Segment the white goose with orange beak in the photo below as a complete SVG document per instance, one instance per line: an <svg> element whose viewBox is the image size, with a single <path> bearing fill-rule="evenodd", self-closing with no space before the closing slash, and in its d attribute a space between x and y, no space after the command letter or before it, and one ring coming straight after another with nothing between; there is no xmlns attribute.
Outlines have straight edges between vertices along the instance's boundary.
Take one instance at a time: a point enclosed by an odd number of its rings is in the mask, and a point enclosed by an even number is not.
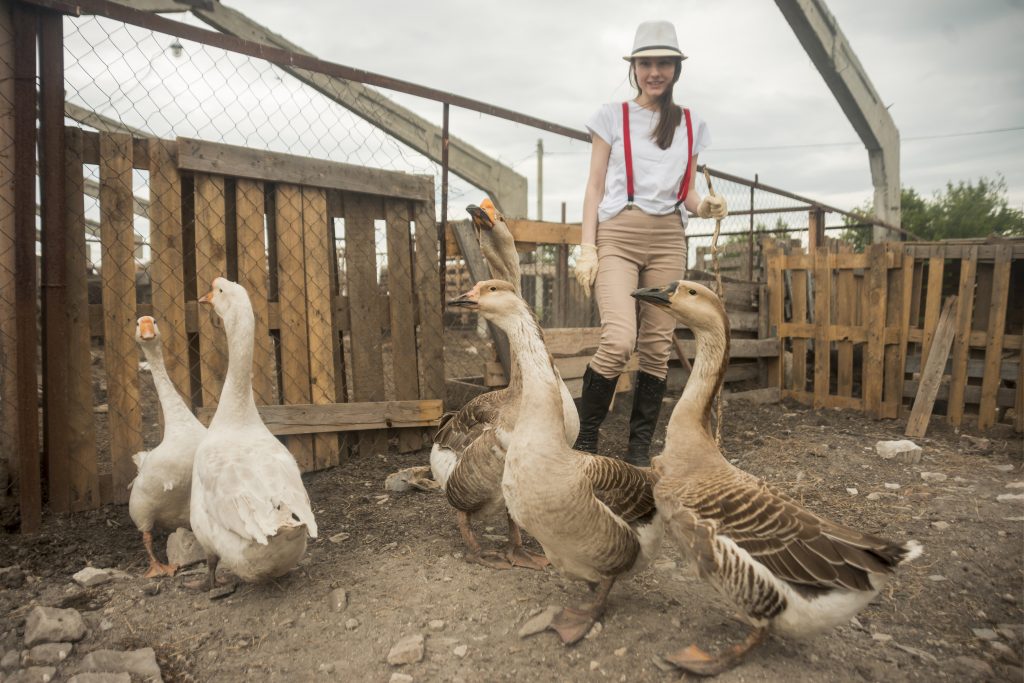
<svg viewBox="0 0 1024 683"><path fill-rule="evenodd" d="M149 364L163 416L164 431L161 443L152 450L139 452L132 457L139 471L130 487L129 514L142 536L150 564L144 577L173 576L178 567L160 562L153 551L152 530L157 526L170 530L189 526L191 481L194 456L198 446L206 434L206 429L193 414L175 387L165 367L159 328L152 316L141 316L137 322L135 337Z"/></svg>
<svg viewBox="0 0 1024 683"><path fill-rule="evenodd" d="M211 305L223 321L228 345L228 369L219 402L205 438L197 450L194 463L191 505L191 522L194 533L207 554L209 587L216 585L216 572L220 563L244 581L255 582L281 576L294 568L304 554L308 536L316 539L317 527L299 469L292 455L265 426L256 408L251 383L254 335L254 316L250 300L244 288L223 278L216 278L211 292L199 299L200 303Z"/></svg>

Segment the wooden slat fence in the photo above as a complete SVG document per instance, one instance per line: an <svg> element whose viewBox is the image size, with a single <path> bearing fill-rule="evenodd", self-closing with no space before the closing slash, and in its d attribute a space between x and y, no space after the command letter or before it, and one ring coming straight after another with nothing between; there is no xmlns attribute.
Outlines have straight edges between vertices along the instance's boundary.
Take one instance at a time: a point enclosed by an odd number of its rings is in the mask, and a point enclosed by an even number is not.
<svg viewBox="0 0 1024 683"><path fill-rule="evenodd" d="M65 510L82 510L128 499L127 485L136 474L132 454L158 442L156 393L148 390L134 336L136 318L146 313L157 317L170 378L205 421L214 413L227 361L223 328L210 312L196 303L218 275L241 282L251 296L256 322L253 391L268 426L284 440L304 472L336 466L355 452L365 456L386 450L393 436L402 452L422 448L426 429L435 424L443 411L444 374L437 229L434 217L433 179L190 140L134 139L126 134L86 132L69 126L65 131L69 353L68 416L49 416L49 423L72 426L69 462L51 464L47 494ZM97 170L101 261L98 274L87 273L85 183ZM149 258L140 262L135 243L137 199L132 187L140 170L148 180Z"/></svg>

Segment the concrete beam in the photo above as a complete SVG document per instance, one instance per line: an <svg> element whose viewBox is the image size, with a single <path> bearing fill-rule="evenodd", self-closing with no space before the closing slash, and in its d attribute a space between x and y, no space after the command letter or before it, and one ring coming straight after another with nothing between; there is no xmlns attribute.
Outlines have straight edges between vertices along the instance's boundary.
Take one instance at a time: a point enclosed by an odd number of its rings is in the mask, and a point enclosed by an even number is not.
<svg viewBox="0 0 1024 683"><path fill-rule="evenodd" d="M868 76L823 0L776 0L777 5L826 83L867 149L874 188L875 217L891 225L900 226L900 171L899 132L887 109L872 85ZM872 236L875 242L897 238L892 231L877 225Z"/></svg>

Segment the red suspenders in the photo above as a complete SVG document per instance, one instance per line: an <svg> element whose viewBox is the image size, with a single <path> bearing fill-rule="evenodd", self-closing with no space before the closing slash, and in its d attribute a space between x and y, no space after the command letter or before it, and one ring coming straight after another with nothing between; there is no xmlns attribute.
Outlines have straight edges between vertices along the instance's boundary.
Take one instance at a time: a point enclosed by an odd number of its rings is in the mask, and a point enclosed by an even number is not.
<svg viewBox="0 0 1024 683"><path fill-rule="evenodd" d="M631 151L631 143L629 127L629 111L628 102L622 102L623 120L623 140L627 189L627 209L632 208L634 196L634 188ZM684 107L683 112L686 124L687 134L687 158L686 167L677 196L676 209L685 199L688 192L692 170L692 159L693 137L691 116L688 109Z"/></svg>

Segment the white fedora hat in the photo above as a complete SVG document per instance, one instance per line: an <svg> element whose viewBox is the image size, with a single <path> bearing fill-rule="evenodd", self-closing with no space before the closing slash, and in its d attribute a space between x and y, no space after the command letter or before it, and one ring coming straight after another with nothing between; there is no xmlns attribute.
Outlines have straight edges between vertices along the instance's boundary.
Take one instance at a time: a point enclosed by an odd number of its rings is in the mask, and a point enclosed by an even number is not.
<svg viewBox="0 0 1024 683"><path fill-rule="evenodd" d="M674 57L683 60L687 58L679 49L675 28L671 22L660 20L642 22L637 29L631 54L622 58L627 61L642 57Z"/></svg>

